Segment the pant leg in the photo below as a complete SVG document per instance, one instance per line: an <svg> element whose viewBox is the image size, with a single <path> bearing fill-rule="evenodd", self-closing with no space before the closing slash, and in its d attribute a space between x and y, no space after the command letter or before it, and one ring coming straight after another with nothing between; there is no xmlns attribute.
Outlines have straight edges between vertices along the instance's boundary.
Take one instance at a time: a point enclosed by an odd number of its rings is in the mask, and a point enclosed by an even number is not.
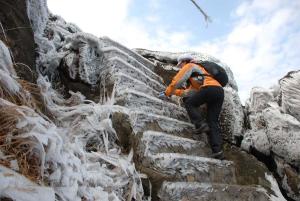
<svg viewBox="0 0 300 201"><path fill-rule="evenodd" d="M219 122L219 115L221 111L224 98L224 93L223 88L219 87L219 88L216 87L211 89L211 93L208 94L211 98L207 105L207 121L210 128L209 139L210 144L213 152L214 153L218 152L222 150L222 142L223 144L222 136L220 131Z"/></svg>
<svg viewBox="0 0 300 201"><path fill-rule="evenodd" d="M204 88L199 91L195 93L191 96L189 97L185 97L183 100L185 107L191 121L196 127L197 128L204 119L198 108L201 105L207 102L207 90L208 89Z"/></svg>

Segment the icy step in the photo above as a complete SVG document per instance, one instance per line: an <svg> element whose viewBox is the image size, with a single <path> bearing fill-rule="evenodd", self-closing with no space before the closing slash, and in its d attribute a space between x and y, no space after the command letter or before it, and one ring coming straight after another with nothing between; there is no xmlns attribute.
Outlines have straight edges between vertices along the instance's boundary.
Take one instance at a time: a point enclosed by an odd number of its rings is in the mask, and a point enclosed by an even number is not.
<svg viewBox="0 0 300 201"><path fill-rule="evenodd" d="M196 156L207 156L211 153L208 147L205 143L201 141L197 141L190 139L176 136L168 134L162 132L150 131L145 131L138 145L138 151L143 155L163 153L178 153L191 155Z"/></svg>
<svg viewBox="0 0 300 201"><path fill-rule="evenodd" d="M237 185L219 184L204 183L190 182L163 182L161 189L159 191L158 196L160 201L180 201L178 200L185 201L269 201L271 200L266 192L267 191L260 187L244 186Z"/></svg>
<svg viewBox="0 0 300 201"><path fill-rule="evenodd" d="M158 75L148 68L143 64L138 61L133 57L129 55L123 51L115 47L105 47L101 49L104 54L104 57L108 58L109 60L113 60L117 58L130 64L136 68L141 70L142 71L147 75L152 78L162 83L163 83L163 79Z"/></svg>
<svg viewBox="0 0 300 201"><path fill-rule="evenodd" d="M151 176L151 178L162 178L163 180L174 181L193 181L202 182L217 183L236 184L235 170L234 165L232 161L220 160L209 158L204 157L192 156L184 154L172 153L161 153L153 155L148 155L143 158L139 158L142 167L141 171Z"/></svg>
<svg viewBox="0 0 300 201"><path fill-rule="evenodd" d="M155 65L151 62L135 52L122 45L115 41L114 41L107 37L104 37L100 39L104 43L106 48L109 47L115 47L119 49L124 52L125 52L130 56L134 58L139 62L152 71L154 71L155 67Z"/></svg>
<svg viewBox="0 0 300 201"><path fill-rule="evenodd" d="M133 65L129 64L122 60L117 58L116 58L108 61L106 65L106 69L101 72L102 76L104 73L104 75L109 73L112 75L116 74L121 72L122 73L127 75L132 78L140 80L140 81L149 84L150 82L150 86L153 86L153 88L158 89L163 89L163 90L167 87L160 82L152 78L147 75L142 71L139 69L134 67Z"/></svg>
<svg viewBox="0 0 300 201"><path fill-rule="evenodd" d="M159 99L156 97L148 95L144 93L140 92L131 89L127 89L122 91L118 91L116 94L115 104L127 107L128 108L134 108L132 109L139 108L141 111L153 113L157 114L188 122L189 120L188 116L186 112L185 108L179 106L173 103L169 102Z"/></svg>
<svg viewBox="0 0 300 201"><path fill-rule="evenodd" d="M136 110L132 110L130 113L130 118L133 129L133 130L135 134L142 133L145 131L150 130L162 132L166 132L170 134L183 137L192 138L194 134L194 125L190 123L182 121L172 118L164 116L151 113L146 113L142 111L141 111L137 108Z"/></svg>
<svg viewBox="0 0 300 201"><path fill-rule="evenodd" d="M7 198L7 200L11 200L34 201L39 201L43 200L48 201L54 201L55 199L55 194L53 188L38 185L25 177L14 171L1 165L0 164L0 200L2 200L1 198Z"/></svg>
<svg viewBox="0 0 300 201"><path fill-rule="evenodd" d="M127 75L127 74L122 73L118 73L112 76L116 77L115 78L115 84L117 88L116 92L117 91L125 91L126 89L130 89L145 93L151 96L157 97L159 93L160 92L166 89L164 88L166 87L158 87L158 85L151 83L146 83L139 80L141 79L137 79Z"/></svg>

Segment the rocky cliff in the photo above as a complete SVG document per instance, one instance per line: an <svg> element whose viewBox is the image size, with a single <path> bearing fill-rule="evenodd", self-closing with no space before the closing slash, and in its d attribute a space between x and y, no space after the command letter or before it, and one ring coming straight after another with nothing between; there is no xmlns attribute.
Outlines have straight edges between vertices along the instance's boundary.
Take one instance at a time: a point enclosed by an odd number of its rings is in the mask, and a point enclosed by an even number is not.
<svg viewBox="0 0 300 201"><path fill-rule="evenodd" d="M224 147L226 151L226 160L222 161L210 158L210 151L207 141L206 135L195 136L185 110L175 99L163 101L157 98L158 93L164 89L176 71L172 66L179 53L167 53L142 50L131 50L106 37L99 38L83 32L75 25L67 23L60 17L50 14L44 1L28 1L21 3L16 0L8 2L1 0L0 4L12 10L8 12L1 6L1 23L2 31L0 45L0 128L0 198L4 200L201 200L249 201L256 200L284 200L276 181L267 167L253 156L243 151L238 145L249 151L253 148L265 154L276 153L278 163L278 174L283 187L291 198L298 199L299 180L295 179L299 174L296 144L289 148L285 146L282 136L274 135L274 143L270 144L273 133L266 130L272 127L260 127L255 130L256 118L250 118L249 111L258 108L262 116L265 108L261 108L251 97L246 116L237 94L237 86L229 67L212 57L202 54L194 54L200 60L211 60L222 65L229 74L230 82L225 89L226 95L221 118L222 129L227 142ZM297 106L294 99L298 100L296 93L292 93L298 85L294 74L290 74L288 78L281 80L281 90L272 94L287 114L296 116L293 121L288 118L282 119L294 126L287 134L296 142L297 130ZM269 144L263 147L254 138L264 130ZM22 33L18 36L8 31L21 24L30 29L15 29ZM269 115L267 119L274 123L281 116ZM21 62L28 72L19 68ZM263 107L269 108L267 99ZM245 126L245 118L249 124L253 127ZM26 48L31 54L23 53Z"/></svg>
<svg viewBox="0 0 300 201"><path fill-rule="evenodd" d="M299 105L300 97L300 71L295 71L289 73L279 81L279 84L270 89L258 88L253 88L251 92L251 96L246 105L247 119L247 124L242 145L243 149L253 153L259 157L265 157L269 162L269 166L277 173L283 187L287 191L289 196L296 200L300 200L300 177L299 173L300 161L300 146L299 148L300 124L299 119L300 113Z"/></svg>

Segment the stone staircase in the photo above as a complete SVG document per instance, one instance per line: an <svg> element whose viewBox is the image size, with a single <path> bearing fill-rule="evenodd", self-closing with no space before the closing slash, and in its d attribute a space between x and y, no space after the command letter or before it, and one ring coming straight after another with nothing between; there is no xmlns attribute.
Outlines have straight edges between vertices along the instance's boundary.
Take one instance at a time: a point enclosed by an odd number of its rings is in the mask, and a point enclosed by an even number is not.
<svg viewBox="0 0 300 201"><path fill-rule="evenodd" d="M129 112L127 113L132 132L129 137L132 142L130 144L134 150L134 158L137 169L148 176L152 185L152 199L164 201L206 201L210 200L223 201L263 201L270 200L267 192L264 188L253 185L242 185L236 180L237 175L235 163L232 161L223 160L223 161L210 158L210 149L208 145L206 136L198 136L194 136L193 131L193 125L189 123L187 114L184 108L179 106L172 102L167 101L163 101L157 98L158 93L166 88L160 76L154 73L154 64L132 51L121 45L107 38L102 38L103 46L103 56L107 67L101 74L107 78L106 82L113 84L115 91L115 105L124 106ZM194 141L195 137L199 138Z"/></svg>

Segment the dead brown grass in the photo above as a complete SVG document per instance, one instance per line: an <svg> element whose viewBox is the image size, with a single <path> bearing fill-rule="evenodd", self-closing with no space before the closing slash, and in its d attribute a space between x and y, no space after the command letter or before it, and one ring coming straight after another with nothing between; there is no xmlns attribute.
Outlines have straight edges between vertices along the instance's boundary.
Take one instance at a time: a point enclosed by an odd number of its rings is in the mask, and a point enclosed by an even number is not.
<svg viewBox="0 0 300 201"><path fill-rule="evenodd" d="M39 156L34 149L36 143L33 139L29 138L21 138L20 135L23 132L15 126L22 117L22 114L17 110L19 106L8 106L6 107L0 106L0 149L5 155L9 155L9 160L14 160L15 158L18 162L19 168L19 172L28 178L36 182L41 181L41 174L40 170L41 166L41 161ZM8 161L2 161L2 164L9 167Z"/></svg>
<svg viewBox="0 0 300 201"><path fill-rule="evenodd" d="M33 109L37 112L41 114L42 113L48 116L49 117L51 117L51 115L47 108L43 99L42 96L40 89L36 84L28 82L28 81L20 79L17 79L18 83L21 85L21 89L19 93L15 94L12 94L6 90L0 84L0 98L2 98L8 101L17 105L24 105L29 107Z"/></svg>

